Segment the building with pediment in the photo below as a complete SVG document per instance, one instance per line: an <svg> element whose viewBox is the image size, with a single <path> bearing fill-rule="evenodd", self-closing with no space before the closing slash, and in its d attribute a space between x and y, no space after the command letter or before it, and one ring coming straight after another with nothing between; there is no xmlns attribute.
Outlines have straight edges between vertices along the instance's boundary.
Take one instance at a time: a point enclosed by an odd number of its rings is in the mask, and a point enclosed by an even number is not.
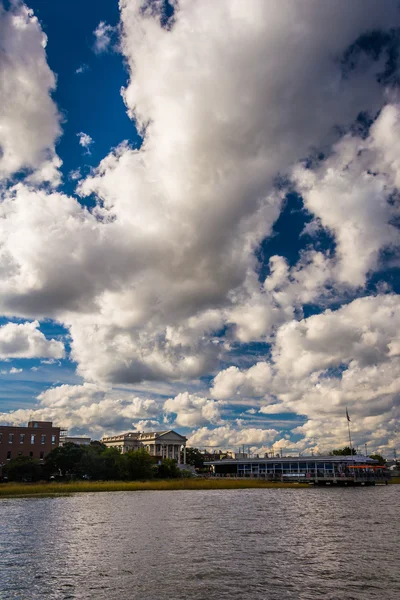
<svg viewBox="0 0 400 600"><path fill-rule="evenodd" d="M181 462L181 451L183 450L183 464L186 464L186 444L187 438L172 430L152 432L129 432L113 436L107 436L102 438L102 443L109 447L117 448L121 453L125 453L131 450L136 450L143 448L147 450L151 456L154 456L157 460L161 460L165 458L175 459L179 465Z"/></svg>

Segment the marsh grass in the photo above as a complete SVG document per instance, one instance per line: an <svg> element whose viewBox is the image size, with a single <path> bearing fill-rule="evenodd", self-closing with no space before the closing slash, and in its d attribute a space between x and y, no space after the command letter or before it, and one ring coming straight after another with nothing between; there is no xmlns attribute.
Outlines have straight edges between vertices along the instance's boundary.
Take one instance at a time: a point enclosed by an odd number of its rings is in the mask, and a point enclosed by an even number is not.
<svg viewBox="0 0 400 600"><path fill-rule="evenodd" d="M32 484L12 483L0 484L0 498L34 496L60 496L84 492L140 491L152 490L156 491L171 490L205 490L263 488L289 488L294 489L311 487L307 484L285 483L280 482L276 483L265 482L254 479L239 480L235 479L194 479L157 480L126 482L117 481L95 482L44 483Z"/></svg>

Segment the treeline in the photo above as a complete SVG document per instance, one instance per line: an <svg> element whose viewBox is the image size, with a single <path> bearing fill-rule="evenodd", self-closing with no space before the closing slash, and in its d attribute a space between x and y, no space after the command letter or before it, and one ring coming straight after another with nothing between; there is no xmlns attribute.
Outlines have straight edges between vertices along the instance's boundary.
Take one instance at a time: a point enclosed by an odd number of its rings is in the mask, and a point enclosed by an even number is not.
<svg viewBox="0 0 400 600"><path fill-rule="evenodd" d="M346 446L343 448L334 450L330 452L329 451L329 455L336 456L349 456L356 455L357 453L355 449L350 447L351 446ZM386 459L381 455L376 453L374 454L369 455L369 459L370 458L374 460L377 460L380 465L384 465L386 463Z"/></svg>
<svg viewBox="0 0 400 600"><path fill-rule="evenodd" d="M83 479L96 480L119 480L123 481L146 480L154 478L177 478L183 476L190 476L190 472L182 472L177 466L175 461L171 459L164 459L160 464L156 464L153 457L144 449L128 452L122 455L116 448L108 448L100 442L95 441L86 446L70 443L57 447L48 455L43 463L28 457L19 457L8 462L3 468L3 476L10 481L27 481L52 480L56 479L65 480Z"/></svg>

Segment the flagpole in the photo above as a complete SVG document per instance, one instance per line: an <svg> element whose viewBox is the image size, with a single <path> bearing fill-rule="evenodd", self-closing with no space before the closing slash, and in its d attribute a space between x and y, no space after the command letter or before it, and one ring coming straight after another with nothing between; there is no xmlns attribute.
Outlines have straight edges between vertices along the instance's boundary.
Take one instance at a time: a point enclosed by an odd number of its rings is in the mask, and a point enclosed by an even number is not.
<svg viewBox="0 0 400 600"><path fill-rule="evenodd" d="M348 428L349 441L350 445L351 455L353 455L353 451L351 435L350 424L350 419L347 408L346 406L346 413Z"/></svg>
<svg viewBox="0 0 400 600"><path fill-rule="evenodd" d="M351 431L350 428L350 423L348 420L348 428L349 440L350 446L351 452L353 448L352 447Z"/></svg>

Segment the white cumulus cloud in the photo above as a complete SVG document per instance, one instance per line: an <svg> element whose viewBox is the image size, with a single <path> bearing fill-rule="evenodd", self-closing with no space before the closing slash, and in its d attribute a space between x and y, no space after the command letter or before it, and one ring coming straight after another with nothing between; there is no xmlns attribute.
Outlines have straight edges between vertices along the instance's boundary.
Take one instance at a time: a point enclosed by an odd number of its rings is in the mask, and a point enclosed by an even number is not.
<svg viewBox="0 0 400 600"><path fill-rule="evenodd" d="M398 295L389 295L359 298L335 311L328 310L299 321L294 320L281 326L278 330L272 348L272 358L264 365L269 377L258 380L258 390L251 389L252 372L254 367L247 369L228 368L215 376L211 391L215 397L222 397L230 403L242 404L244 397L253 395L254 403L259 402L259 415L273 415L289 412L297 413L306 419L306 423L297 427L293 432L304 436L303 445L310 447L318 443L326 449L346 444L347 426L345 411L347 406L352 415L355 439L360 445L373 439L376 447L385 451L396 446L399 435L400 381L400 352L399 333L400 303Z"/></svg>
<svg viewBox="0 0 400 600"><path fill-rule="evenodd" d="M337 263L332 274L334 278L351 286L363 286L368 273L376 269L379 264L379 254L382 249L399 246L399 234L393 220L400 215L399 205L392 202L392 196L400 180L399 161L400 105L387 105L371 128L369 137L365 139L347 134L334 148L332 155L315 169L297 167L294 172L294 179L305 200L305 205L315 216L321 225L333 233L337 244Z"/></svg>
<svg viewBox="0 0 400 600"><path fill-rule="evenodd" d="M210 423L218 424L221 420L220 409L220 404L216 401L185 392L179 394L174 398L168 399L164 404L164 410L167 414L171 413L175 414L175 422L177 426L188 427L194 427Z"/></svg>
<svg viewBox="0 0 400 600"><path fill-rule="evenodd" d="M105 387L94 384L85 383L81 385L61 385L50 388L41 393L38 397L38 403L34 410L30 409L20 409L6 413L0 413L0 423L25 424L34 413L36 419L49 420L53 421L55 425L67 428L71 431L76 430L83 430L89 432L98 438L107 433L126 431L142 427L144 420L154 421L152 417L157 416L159 407L154 400L134 396L128 392L117 392Z"/></svg>
<svg viewBox="0 0 400 600"><path fill-rule="evenodd" d="M95 41L94 44L94 51L98 54L105 52L109 50L116 32L116 28L110 25L103 21L100 21L94 32Z"/></svg>
<svg viewBox="0 0 400 600"><path fill-rule="evenodd" d="M237 451L242 444L254 446L258 446L270 443L276 438L278 431L274 429L250 428L236 429L230 425L225 425L212 429L202 427L192 433L188 440L189 445L195 447L212 447L233 450Z"/></svg>
<svg viewBox="0 0 400 600"><path fill-rule="evenodd" d="M79 145L83 147L85 149L86 153L87 154L91 154L90 148L94 141L91 137L91 136L83 132L81 132L77 134L77 135L79 139Z"/></svg>
<svg viewBox="0 0 400 600"><path fill-rule="evenodd" d="M15 367L12 367L9 372L11 374L17 374L22 372L23 370L24 369L20 368L19 369Z"/></svg>
<svg viewBox="0 0 400 600"><path fill-rule="evenodd" d="M47 63L45 50L47 39L31 9L21 2L12 2L8 11L0 3L0 35L1 43L0 66L1 75L0 84L0 181L8 179L21 170L34 171L31 180L33 184L48 181L56 185L60 182L59 168L62 164L55 152L55 143L61 132L60 123L60 116L51 95L57 82Z"/></svg>
<svg viewBox="0 0 400 600"><path fill-rule="evenodd" d="M20 323L9 323L0 327L0 359L21 358L38 358L42 357L61 358L65 357L65 351L63 343L54 339L47 339L40 330L38 321Z"/></svg>

